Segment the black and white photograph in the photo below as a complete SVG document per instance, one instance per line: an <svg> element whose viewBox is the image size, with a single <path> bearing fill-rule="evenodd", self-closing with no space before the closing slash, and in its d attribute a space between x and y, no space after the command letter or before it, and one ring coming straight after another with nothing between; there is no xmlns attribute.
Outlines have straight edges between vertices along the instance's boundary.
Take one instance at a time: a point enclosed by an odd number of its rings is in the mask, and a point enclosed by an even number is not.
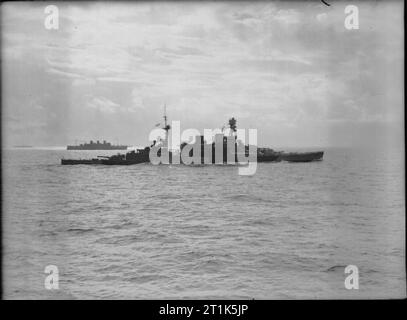
<svg viewBox="0 0 407 320"><path fill-rule="evenodd" d="M154 313L161 316L232 315L242 318L248 312L247 300L327 300L406 299L405 230L404 1L348 0L269 1L42 1L2 2L0 6L1 58L1 214L2 300L241 300L242 304L203 308L181 307L163 303Z"/></svg>

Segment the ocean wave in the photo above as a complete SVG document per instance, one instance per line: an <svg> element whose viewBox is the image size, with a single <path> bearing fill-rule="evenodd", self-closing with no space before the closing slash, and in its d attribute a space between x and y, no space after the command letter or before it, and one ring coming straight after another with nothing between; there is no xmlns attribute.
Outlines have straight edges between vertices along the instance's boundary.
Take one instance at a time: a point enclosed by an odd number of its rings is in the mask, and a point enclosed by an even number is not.
<svg viewBox="0 0 407 320"><path fill-rule="evenodd" d="M82 233L86 233L95 231L95 229L91 228L70 228L65 231L70 232L72 232L81 234Z"/></svg>

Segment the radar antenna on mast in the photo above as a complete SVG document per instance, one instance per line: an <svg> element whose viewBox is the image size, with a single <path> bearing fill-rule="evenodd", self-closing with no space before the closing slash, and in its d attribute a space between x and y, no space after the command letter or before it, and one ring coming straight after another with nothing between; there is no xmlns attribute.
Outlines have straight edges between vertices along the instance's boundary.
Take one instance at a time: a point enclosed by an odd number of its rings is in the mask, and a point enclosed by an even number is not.
<svg viewBox="0 0 407 320"><path fill-rule="evenodd" d="M230 130L230 134L232 135L237 131L237 127L236 123L237 123L236 119L233 117L231 118L230 118L228 123L229 125Z"/></svg>

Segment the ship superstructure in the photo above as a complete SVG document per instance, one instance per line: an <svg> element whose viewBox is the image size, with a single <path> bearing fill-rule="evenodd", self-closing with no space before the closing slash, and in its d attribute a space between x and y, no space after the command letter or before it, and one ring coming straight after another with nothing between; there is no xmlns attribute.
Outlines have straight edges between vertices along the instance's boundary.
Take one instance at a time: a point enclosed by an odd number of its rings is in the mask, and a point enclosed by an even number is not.
<svg viewBox="0 0 407 320"><path fill-rule="evenodd" d="M151 163L156 164L150 157L152 152L160 160L159 163L168 164L191 164L195 165L212 164L238 164L239 153L247 159L250 155L249 151L252 146L243 144L242 141L238 140L236 134L237 122L235 118L229 119L228 128L230 129L228 135L224 135L224 130L219 134L215 134L213 143L208 143L204 140L204 136L197 136L193 143L182 142L179 151L170 150L168 143L168 132L172 127L167 123L166 106L164 108L164 123L165 137L158 142L154 140L152 145L143 149L139 149L123 154L119 154L111 156L98 156L98 158L88 159L62 159L60 163L64 165L81 164L127 165L143 163ZM302 153L288 153L281 151L276 151L270 148L265 147L261 148L256 147L255 162L277 162L281 161L296 162L306 162L322 160L323 155L323 151ZM114 145L104 142L91 143L77 146L68 146L68 150L118 150L127 149L127 146ZM181 156L185 152L188 156L188 163L184 162ZM197 154L194 158L194 150Z"/></svg>

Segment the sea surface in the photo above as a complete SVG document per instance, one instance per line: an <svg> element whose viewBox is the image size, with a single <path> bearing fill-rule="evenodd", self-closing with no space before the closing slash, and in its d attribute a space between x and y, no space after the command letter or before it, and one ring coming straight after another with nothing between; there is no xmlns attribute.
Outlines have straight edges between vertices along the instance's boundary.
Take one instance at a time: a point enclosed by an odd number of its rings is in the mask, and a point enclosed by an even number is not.
<svg viewBox="0 0 407 320"><path fill-rule="evenodd" d="M404 152L381 149L325 149L324 161L309 163L259 163L255 176L240 176L235 166L185 166L144 164L129 166L60 166L60 158L87 158L113 153L106 151L71 151L56 149L23 149L2 150L3 242L3 294L6 299L224 299L317 299L400 298L406 296L405 269L405 243ZM344 283L346 275L343 271L347 265L356 265L359 271L359 290L346 290ZM46 275L44 268L53 264L59 269L59 290L47 290L44 286Z"/></svg>

